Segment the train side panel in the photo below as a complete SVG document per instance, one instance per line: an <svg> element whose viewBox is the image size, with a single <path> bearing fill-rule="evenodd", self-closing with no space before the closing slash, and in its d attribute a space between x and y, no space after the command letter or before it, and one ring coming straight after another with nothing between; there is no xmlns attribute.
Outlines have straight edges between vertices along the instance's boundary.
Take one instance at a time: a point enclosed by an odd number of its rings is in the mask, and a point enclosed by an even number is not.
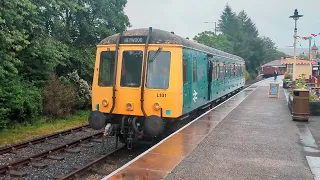
<svg viewBox="0 0 320 180"><path fill-rule="evenodd" d="M245 85L244 77L244 63L223 57L213 55L213 66L210 99L208 99L208 66L207 53L187 48L183 48L183 102L182 113L185 114L194 110L202 106L218 99L229 94Z"/></svg>
<svg viewBox="0 0 320 180"><path fill-rule="evenodd" d="M189 49L183 48L182 53L183 51L183 65L184 69L183 86L183 105L182 109L183 114L191 111L203 105L207 102L208 91L207 72L207 54L202 52Z"/></svg>

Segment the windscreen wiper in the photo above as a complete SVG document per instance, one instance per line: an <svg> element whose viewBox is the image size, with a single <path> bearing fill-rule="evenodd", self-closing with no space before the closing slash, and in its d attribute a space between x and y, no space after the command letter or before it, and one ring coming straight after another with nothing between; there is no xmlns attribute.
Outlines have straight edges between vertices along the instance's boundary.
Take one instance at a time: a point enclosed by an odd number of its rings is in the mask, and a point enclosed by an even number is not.
<svg viewBox="0 0 320 180"><path fill-rule="evenodd" d="M159 47L153 56L153 57L149 59L149 62L153 62L154 60L158 55L161 51L162 49L162 47Z"/></svg>

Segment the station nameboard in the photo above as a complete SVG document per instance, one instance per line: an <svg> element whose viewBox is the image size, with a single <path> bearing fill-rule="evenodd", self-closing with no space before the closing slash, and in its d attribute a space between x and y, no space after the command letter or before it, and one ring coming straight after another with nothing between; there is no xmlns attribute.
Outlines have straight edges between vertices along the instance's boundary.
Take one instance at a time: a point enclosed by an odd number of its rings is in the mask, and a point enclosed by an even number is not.
<svg viewBox="0 0 320 180"><path fill-rule="evenodd" d="M268 91L268 97L278 97L279 99L280 95L280 83L275 82L271 82L270 84L269 82Z"/></svg>

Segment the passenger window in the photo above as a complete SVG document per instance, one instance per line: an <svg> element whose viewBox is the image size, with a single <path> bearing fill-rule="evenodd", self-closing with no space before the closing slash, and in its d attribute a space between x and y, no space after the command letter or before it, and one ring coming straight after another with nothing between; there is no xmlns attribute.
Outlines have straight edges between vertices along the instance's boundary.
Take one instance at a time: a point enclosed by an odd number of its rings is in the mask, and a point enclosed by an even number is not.
<svg viewBox="0 0 320 180"><path fill-rule="evenodd" d="M188 63L186 58L183 58L183 82L184 84L188 82Z"/></svg>
<svg viewBox="0 0 320 180"><path fill-rule="evenodd" d="M213 61L212 64L213 64L212 71L212 80L215 80L216 78L216 61Z"/></svg>
<svg viewBox="0 0 320 180"><path fill-rule="evenodd" d="M147 74L146 87L152 89L168 89L169 87L170 72L171 56L171 52L167 51L159 51L161 52L153 51L149 51L148 60L148 67Z"/></svg>
<svg viewBox="0 0 320 180"><path fill-rule="evenodd" d="M114 68L115 62L115 51L102 51L100 55L99 75L98 80L98 85L104 87L113 85Z"/></svg>
<svg viewBox="0 0 320 180"><path fill-rule="evenodd" d="M228 72L229 73L228 67L229 69L229 64L225 64L225 70L224 74L225 72L225 77L228 77L229 76Z"/></svg>
<svg viewBox="0 0 320 180"><path fill-rule="evenodd" d="M216 65L216 79L219 79L221 77L219 76L220 70L220 64L217 60Z"/></svg>
<svg viewBox="0 0 320 180"><path fill-rule="evenodd" d="M220 61L220 66L221 64L220 69L220 77L221 79L224 78L225 66L222 61L221 63Z"/></svg>
<svg viewBox="0 0 320 180"><path fill-rule="evenodd" d="M196 57L194 57L193 60L193 82L196 82L197 80L197 66Z"/></svg>
<svg viewBox="0 0 320 180"><path fill-rule="evenodd" d="M120 83L121 87L140 87L141 80L142 64L143 52L141 51L124 51L123 54L122 60L121 79Z"/></svg>

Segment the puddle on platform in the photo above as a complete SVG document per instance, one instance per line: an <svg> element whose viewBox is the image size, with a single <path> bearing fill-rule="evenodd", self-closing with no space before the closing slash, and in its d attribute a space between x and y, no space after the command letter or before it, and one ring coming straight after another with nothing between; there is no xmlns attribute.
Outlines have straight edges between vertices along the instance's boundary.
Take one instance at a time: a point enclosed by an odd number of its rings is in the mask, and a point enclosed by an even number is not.
<svg viewBox="0 0 320 180"><path fill-rule="evenodd" d="M304 147L304 151L312 153L316 153L320 152L320 151L314 148L310 147Z"/></svg>
<svg viewBox="0 0 320 180"><path fill-rule="evenodd" d="M300 138L303 144L308 147L312 147L316 148L318 147L310 131L306 125L302 124L297 124L296 126L298 127L299 133Z"/></svg>

